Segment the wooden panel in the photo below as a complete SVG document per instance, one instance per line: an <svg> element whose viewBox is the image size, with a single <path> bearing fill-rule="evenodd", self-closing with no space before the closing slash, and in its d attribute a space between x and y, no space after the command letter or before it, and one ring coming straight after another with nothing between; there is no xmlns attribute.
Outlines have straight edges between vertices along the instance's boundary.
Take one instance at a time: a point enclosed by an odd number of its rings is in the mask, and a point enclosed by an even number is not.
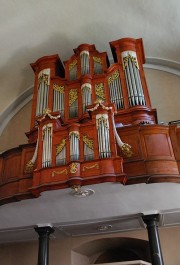
<svg viewBox="0 0 180 265"><path fill-rule="evenodd" d="M172 157L173 156L172 151L169 145L168 138L166 134L145 134L144 137L145 144L147 156L150 159L158 156L160 158Z"/></svg>
<svg viewBox="0 0 180 265"><path fill-rule="evenodd" d="M177 163L174 161L162 161L158 160L160 161L146 161L146 164L147 174L166 174L164 175L173 174L179 174Z"/></svg>
<svg viewBox="0 0 180 265"><path fill-rule="evenodd" d="M5 158L4 163L3 182L4 181L8 181L13 179L17 179L19 177L20 171L21 155L20 153L16 154L13 154Z"/></svg>

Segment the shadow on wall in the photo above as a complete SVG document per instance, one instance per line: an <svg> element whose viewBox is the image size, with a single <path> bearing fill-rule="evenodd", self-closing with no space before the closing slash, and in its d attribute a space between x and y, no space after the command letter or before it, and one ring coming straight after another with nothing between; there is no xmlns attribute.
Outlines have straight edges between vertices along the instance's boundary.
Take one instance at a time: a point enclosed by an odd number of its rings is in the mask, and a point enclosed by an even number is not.
<svg viewBox="0 0 180 265"><path fill-rule="evenodd" d="M144 240L131 238L121 238L106 238L94 240L83 244L76 248L72 250L72 265L82 264L86 265L91 264L97 264L108 263L128 261L142 260L146 262L151 262L149 248L149 242Z"/></svg>

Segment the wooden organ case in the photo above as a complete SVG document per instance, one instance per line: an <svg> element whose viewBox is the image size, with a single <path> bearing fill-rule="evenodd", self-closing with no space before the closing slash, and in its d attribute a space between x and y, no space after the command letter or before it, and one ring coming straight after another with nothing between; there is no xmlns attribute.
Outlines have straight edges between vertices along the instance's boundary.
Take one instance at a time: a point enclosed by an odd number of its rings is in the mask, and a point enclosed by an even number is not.
<svg viewBox="0 0 180 265"><path fill-rule="evenodd" d="M35 79L31 123L30 131L26 134L29 140L28 144L3 153L0 158L1 186L1 203L34 197L38 197L42 191L53 189L60 189L80 185L96 184L104 182L119 182L125 184L161 182L179 182L179 171L180 147L179 143L180 131L176 125L168 126L157 124L156 110L152 109L143 68L145 61L142 39L124 38L110 43L111 48L114 59L114 63L110 66L107 54L98 52L94 45L83 44L74 50L74 55L63 64L58 55L46 56L39 59L31 65L35 74ZM12 170L8 165L17 163L20 165Z"/></svg>

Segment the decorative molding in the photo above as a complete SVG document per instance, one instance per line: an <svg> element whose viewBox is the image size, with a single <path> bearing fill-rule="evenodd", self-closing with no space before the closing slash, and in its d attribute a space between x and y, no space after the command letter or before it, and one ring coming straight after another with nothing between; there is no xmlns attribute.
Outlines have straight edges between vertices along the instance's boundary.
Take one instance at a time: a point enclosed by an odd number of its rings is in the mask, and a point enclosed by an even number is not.
<svg viewBox="0 0 180 265"><path fill-rule="evenodd" d="M175 61L167 60L159 58L151 57L147 57L146 60L146 64L145 62L144 68L157 70L165 72L179 76L180 76L180 63Z"/></svg>
<svg viewBox="0 0 180 265"><path fill-rule="evenodd" d="M84 171L95 168L98 169L99 169L99 164L97 163L95 164L94 164L90 166L85 166L83 167L83 171Z"/></svg>
<svg viewBox="0 0 180 265"><path fill-rule="evenodd" d="M0 115L0 136L7 125L12 118L28 103L32 100L33 94L33 86L31 86L28 88L16 98L16 99L12 101Z"/></svg>

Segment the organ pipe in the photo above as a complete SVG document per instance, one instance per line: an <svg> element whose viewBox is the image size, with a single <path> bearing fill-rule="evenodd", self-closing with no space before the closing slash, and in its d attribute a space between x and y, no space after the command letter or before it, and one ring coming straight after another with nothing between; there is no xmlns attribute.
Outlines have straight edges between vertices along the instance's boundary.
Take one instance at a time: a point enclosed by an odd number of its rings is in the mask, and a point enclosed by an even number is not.
<svg viewBox="0 0 180 265"><path fill-rule="evenodd" d="M96 123L98 138L99 158L106 158L111 157L110 139L109 134L109 126L108 115L106 114L97 114L96 117Z"/></svg>
<svg viewBox="0 0 180 265"><path fill-rule="evenodd" d="M80 53L81 65L81 71L82 75L89 74L90 74L90 70L89 57L89 52L87 51L83 51Z"/></svg>
<svg viewBox="0 0 180 265"><path fill-rule="evenodd" d="M70 89L69 96L69 117L72 118L78 117L78 93L77 89Z"/></svg>
<svg viewBox="0 0 180 265"><path fill-rule="evenodd" d="M70 160L72 161L76 160L79 160L79 132L77 131L72 131L69 133L70 143Z"/></svg>
<svg viewBox="0 0 180 265"><path fill-rule="evenodd" d="M108 81L110 93L110 98L112 103L114 103L117 109L121 109L124 108L124 104L122 90L120 79L119 71L117 69L112 75L108 77Z"/></svg>
<svg viewBox="0 0 180 265"><path fill-rule="evenodd" d="M62 139L60 143L56 148L56 165L58 166L67 164L66 163L66 139Z"/></svg>
<svg viewBox="0 0 180 265"><path fill-rule="evenodd" d="M133 51L124 51L126 52L122 52L122 57L123 65L127 87L128 93L129 102L130 106L142 105L146 105L145 99L144 95L141 81L139 72L139 68L136 53Z"/></svg>
<svg viewBox="0 0 180 265"><path fill-rule="evenodd" d="M94 74L102 74L102 62L101 58L97 57L94 57L93 55L94 67Z"/></svg>
<svg viewBox="0 0 180 265"><path fill-rule="evenodd" d="M48 97L49 93L50 77L50 69L45 69L41 71L38 76L38 90L37 97L36 112L36 116L38 116L42 115L44 110L47 108L48 108Z"/></svg>
<svg viewBox="0 0 180 265"><path fill-rule="evenodd" d="M64 99L65 101L64 96L65 88L66 87L62 86L56 84L53 84L53 111L58 111L60 112L62 117L64 117Z"/></svg>
<svg viewBox="0 0 180 265"><path fill-rule="evenodd" d="M93 140L88 138L87 136L83 136L84 148L84 159L85 161L89 161L94 159L94 142Z"/></svg>
<svg viewBox="0 0 180 265"><path fill-rule="evenodd" d="M91 94L92 93L91 84L87 83L86 83L81 86L82 98L82 103L83 113L87 112L86 111L86 106L91 104L92 103Z"/></svg>
<svg viewBox="0 0 180 265"><path fill-rule="evenodd" d="M44 125L42 129L43 135L43 143L42 160L42 166L43 168L50 167L52 164L52 123L49 124L45 125Z"/></svg>
<svg viewBox="0 0 180 265"><path fill-rule="evenodd" d="M77 60L75 59L69 66L69 76L70 80L76 80L77 78Z"/></svg>

